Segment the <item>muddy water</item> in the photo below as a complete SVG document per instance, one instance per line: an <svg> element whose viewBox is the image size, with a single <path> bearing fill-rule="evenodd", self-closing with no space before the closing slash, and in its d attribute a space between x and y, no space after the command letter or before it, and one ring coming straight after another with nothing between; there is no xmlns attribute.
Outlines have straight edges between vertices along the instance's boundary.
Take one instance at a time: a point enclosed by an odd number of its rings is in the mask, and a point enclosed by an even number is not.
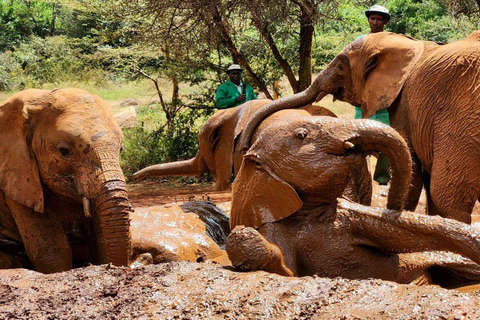
<svg viewBox="0 0 480 320"><path fill-rule="evenodd" d="M480 319L480 291L472 291L472 286L456 290L448 290L433 286L400 285L395 283L377 280L354 281L340 278L332 279L316 277L288 278L262 272L238 273L214 263L172 262L140 267L135 269L100 266L81 268L57 274L45 275L27 270L0 270L0 319L220 319L446 319ZM209 197L216 202L224 202L220 207L228 207L228 192L218 194L201 188L186 191L181 196L169 191L163 195L173 198L187 200ZM158 205L162 200L153 193L142 198L133 196L134 206L149 203L145 206ZM198 225L198 218L187 213L183 220L188 228ZM375 200L379 206L386 198L381 194L387 190L377 187Z"/></svg>

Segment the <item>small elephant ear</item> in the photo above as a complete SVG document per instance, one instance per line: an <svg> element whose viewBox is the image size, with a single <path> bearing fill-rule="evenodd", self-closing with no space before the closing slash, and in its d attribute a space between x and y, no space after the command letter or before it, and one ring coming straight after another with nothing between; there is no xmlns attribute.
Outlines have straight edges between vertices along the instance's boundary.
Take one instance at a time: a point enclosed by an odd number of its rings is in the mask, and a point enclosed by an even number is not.
<svg viewBox="0 0 480 320"><path fill-rule="evenodd" d="M231 229L238 225L242 225L258 229L263 223L278 221L287 217L300 209L303 205L303 203L292 186L276 177L271 174L255 161L245 158L233 185L233 195L230 222Z"/></svg>
<svg viewBox="0 0 480 320"><path fill-rule="evenodd" d="M362 93L362 110L363 118L368 118L377 113L380 109L388 108L392 104L399 94L405 82L424 50L424 43L404 36L390 33L369 34L360 50L360 57L355 61L350 61L355 68L351 76L364 82Z"/></svg>
<svg viewBox="0 0 480 320"><path fill-rule="evenodd" d="M0 151L2 154L0 157L0 188L4 193L6 198L9 198L38 212L43 212L44 208L44 201L38 169L35 157L31 150L27 144L27 107L21 93L10 98L0 106Z"/></svg>
<svg viewBox="0 0 480 320"><path fill-rule="evenodd" d="M266 99L261 99L257 100L251 100L244 104L238 107L241 108L240 112L241 112L234 134L234 139L236 139L242 132L248 122L257 110L261 108L263 106L271 102L272 102L272 100Z"/></svg>

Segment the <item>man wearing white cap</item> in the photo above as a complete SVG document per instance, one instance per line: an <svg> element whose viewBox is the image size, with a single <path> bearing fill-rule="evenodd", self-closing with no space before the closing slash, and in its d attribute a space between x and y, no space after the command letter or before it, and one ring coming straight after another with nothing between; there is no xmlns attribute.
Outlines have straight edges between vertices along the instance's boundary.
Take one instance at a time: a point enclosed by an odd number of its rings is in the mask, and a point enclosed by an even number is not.
<svg viewBox="0 0 480 320"><path fill-rule="evenodd" d="M386 23L390 20L391 16L389 12L385 7L379 5L375 5L368 9L365 13L365 14L368 19L369 25L370 25L371 33L373 33L382 32Z"/></svg>
<svg viewBox="0 0 480 320"><path fill-rule="evenodd" d="M378 5L374 5L364 13L368 19L369 24L371 32L372 33L382 32L386 23L390 20L391 16L389 12L385 7ZM388 159L381 153L378 158L376 167L374 173L374 180L378 182L382 185L386 185L390 181L389 163ZM371 120L375 120L387 125L390 125L389 116L387 109L380 109L374 116L370 117ZM361 108L355 106L355 119L361 119L362 115ZM365 34L356 38L365 37Z"/></svg>
<svg viewBox="0 0 480 320"><path fill-rule="evenodd" d="M229 77L228 81L220 85L216 92L216 108L223 109L235 107L247 101L257 99L252 87L241 80L241 75L243 70L240 65L236 64L232 64L226 71Z"/></svg>

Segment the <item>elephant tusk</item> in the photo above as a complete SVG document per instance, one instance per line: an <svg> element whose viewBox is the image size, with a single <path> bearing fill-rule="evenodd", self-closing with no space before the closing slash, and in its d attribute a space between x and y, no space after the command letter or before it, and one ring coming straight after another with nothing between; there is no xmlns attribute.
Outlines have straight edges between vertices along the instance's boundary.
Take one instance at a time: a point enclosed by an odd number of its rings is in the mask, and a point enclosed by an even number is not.
<svg viewBox="0 0 480 320"><path fill-rule="evenodd" d="M89 218L91 217L90 206L90 200L85 197L83 197L83 205L85 217Z"/></svg>
<svg viewBox="0 0 480 320"><path fill-rule="evenodd" d="M344 143L344 148L347 149L353 149L355 146L352 142L346 141Z"/></svg>
<svg viewBox="0 0 480 320"><path fill-rule="evenodd" d="M320 92L317 96L315 100L315 102L317 102L323 99L327 94L326 92Z"/></svg>

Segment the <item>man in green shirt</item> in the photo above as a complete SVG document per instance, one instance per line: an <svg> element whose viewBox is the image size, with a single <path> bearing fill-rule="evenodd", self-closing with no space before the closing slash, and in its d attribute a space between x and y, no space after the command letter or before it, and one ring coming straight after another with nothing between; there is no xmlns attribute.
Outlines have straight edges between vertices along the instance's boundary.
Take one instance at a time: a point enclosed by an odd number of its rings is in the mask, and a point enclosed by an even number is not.
<svg viewBox="0 0 480 320"><path fill-rule="evenodd" d="M368 19L369 25L372 33L382 32L386 23L390 20L391 16L386 8L382 6L378 5L373 5L369 10L365 11L365 14ZM377 160L377 163L374 174L374 180L378 182L382 185L386 185L390 180L389 163L387 158L382 154L380 154ZM389 116L387 109L380 109L376 114L369 118L369 119L378 121L386 125L390 125ZM361 108L355 106L355 119L362 119L362 113ZM356 38L365 37L365 34Z"/></svg>
<svg viewBox="0 0 480 320"><path fill-rule="evenodd" d="M235 107L247 101L257 99L252 87L241 80L242 72L243 70L239 64L233 64L229 66L226 72L229 77L228 81L220 85L216 92L216 108L223 109Z"/></svg>

